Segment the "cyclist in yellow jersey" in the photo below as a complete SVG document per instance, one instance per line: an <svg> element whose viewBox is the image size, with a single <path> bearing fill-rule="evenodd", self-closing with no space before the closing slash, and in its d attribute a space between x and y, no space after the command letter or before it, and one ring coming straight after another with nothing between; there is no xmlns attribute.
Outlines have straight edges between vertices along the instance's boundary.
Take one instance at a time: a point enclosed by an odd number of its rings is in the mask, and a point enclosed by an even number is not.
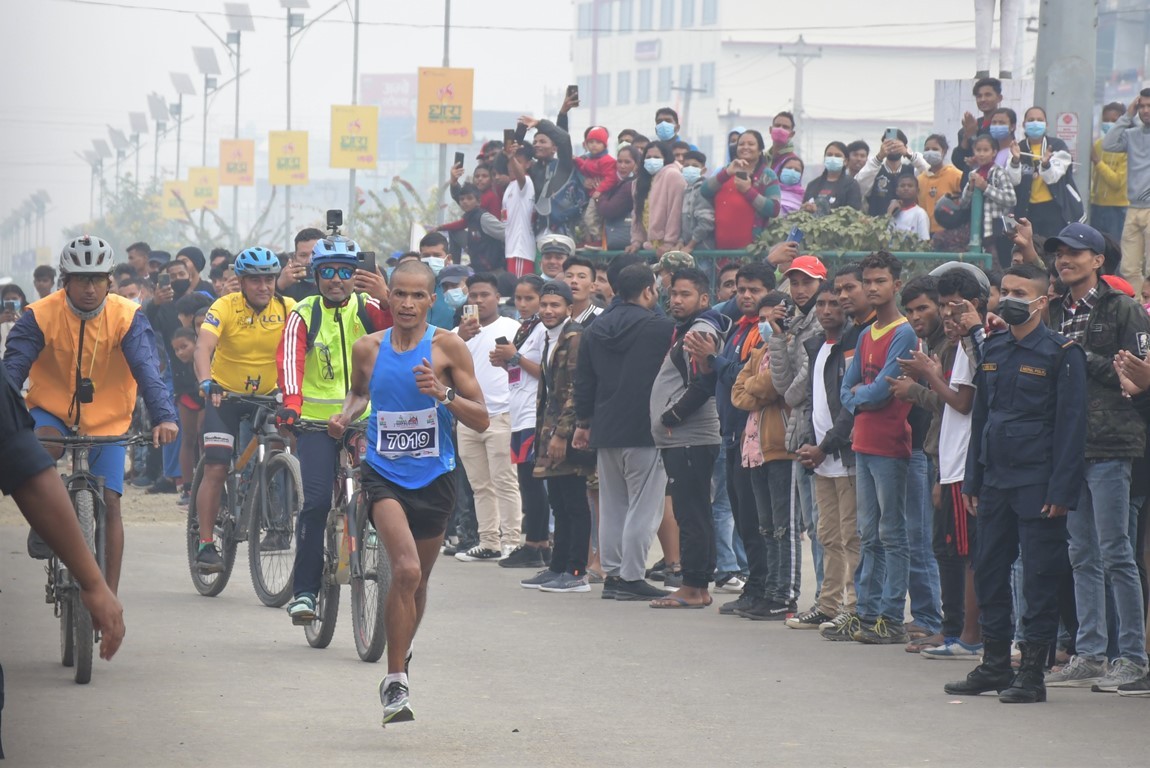
<svg viewBox="0 0 1150 768"><path fill-rule="evenodd" d="M196 373L206 401L203 429L203 452L204 470L196 501L201 542L196 560L197 568L204 573L217 573L223 570L223 560L212 540L222 492L241 421L252 414L255 406L236 400L222 400L223 392L244 395L267 395L275 389L277 382L276 352L288 314L295 304L292 300L275 294L276 279L281 270L280 261L271 251L258 246L246 249L235 258L234 269L240 281L240 292L223 297L212 304L201 327L194 358ZM262 542L249 544L263 548L287 548L286 534L271 534ZM274 540L276 535L285 537L284 541Z"/></svg>

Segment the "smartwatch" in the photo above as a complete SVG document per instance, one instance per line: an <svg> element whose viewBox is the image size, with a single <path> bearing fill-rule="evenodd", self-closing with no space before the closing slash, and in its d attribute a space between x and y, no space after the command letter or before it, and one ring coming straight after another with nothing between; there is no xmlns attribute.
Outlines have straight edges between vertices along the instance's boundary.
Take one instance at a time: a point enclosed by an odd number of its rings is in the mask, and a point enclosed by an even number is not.
<svg viewBox="0 0 1150 768"><path fill-rule="evenodd" d="M445 392L444 398L438 402L445 404L449 404L454 401L456 396L456 392L454 388L448 387Z"/></svg>

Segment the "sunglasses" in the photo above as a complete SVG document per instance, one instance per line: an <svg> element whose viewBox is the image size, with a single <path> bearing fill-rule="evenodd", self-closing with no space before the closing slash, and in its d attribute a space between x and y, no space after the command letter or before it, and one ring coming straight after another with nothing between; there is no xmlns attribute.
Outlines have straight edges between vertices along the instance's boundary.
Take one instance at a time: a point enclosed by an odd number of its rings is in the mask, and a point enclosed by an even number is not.
<svg viewBox="0 0 1150 768"><path fill-rule="evenodd" d="M315 270L321 279L329 280L334 278L337 274L341 280L350 280L354 275L356 271L354 267L347 266L345 267L323 266Z"/></svg>

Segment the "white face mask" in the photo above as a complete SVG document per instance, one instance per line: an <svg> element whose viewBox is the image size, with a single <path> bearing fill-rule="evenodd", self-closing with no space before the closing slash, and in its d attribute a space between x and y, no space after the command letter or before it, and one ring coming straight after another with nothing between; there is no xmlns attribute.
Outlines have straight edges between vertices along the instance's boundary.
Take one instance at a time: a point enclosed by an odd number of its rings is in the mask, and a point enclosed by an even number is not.
<svg viewBox="0 0 1150 768"><path fill-rule="evenodd" d="M682 169L682 175L684 179L689 185L692 184L700 178L702 173L702 169L691 166L687 166Z"/></svg>
<svg viewBox="0 0 1150 768"><path fill-rule="evenodd" d="M439 274L445 264L445 259L440 257L423 257L421 260L432 269L433 273L437 275Z"/></svg>

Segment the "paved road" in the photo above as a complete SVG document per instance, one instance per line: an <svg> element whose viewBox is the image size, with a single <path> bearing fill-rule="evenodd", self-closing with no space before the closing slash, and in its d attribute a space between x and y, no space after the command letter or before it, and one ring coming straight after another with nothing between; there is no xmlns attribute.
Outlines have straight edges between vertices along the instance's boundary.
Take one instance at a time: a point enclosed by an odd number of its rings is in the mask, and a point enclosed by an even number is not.
<svg viewBox="0 0 1150 768"><path fill-rule="evenodd" d="M3 740L12 766L332 766L378 764L410 766L976 766L1146 766L1149 702L1081 691L1055 691L1046 705L1006 707L992 698L956 701L940 692L942 683L967 671L970 662L929 662L908 655L900 648L833 644L779 625L718 616L715 611L655 611L642 604L603 602L598 594L550 595L518 589L519 572L443 559L433 576L430 610L416 645L411 677L417 721L380 730L376 686L384 668L359 662L345 612L331 648L314 651L281 611L260 607L240 566L226 592L216 600L196 596L187 577L181 528L169 523L130 526L123 592L130 632L115 662L98 664L90 686L76 686L58 660L57 623L42 600L43 571L23 555L25 528L0 525L0 655L8 680Z"/></svg>

